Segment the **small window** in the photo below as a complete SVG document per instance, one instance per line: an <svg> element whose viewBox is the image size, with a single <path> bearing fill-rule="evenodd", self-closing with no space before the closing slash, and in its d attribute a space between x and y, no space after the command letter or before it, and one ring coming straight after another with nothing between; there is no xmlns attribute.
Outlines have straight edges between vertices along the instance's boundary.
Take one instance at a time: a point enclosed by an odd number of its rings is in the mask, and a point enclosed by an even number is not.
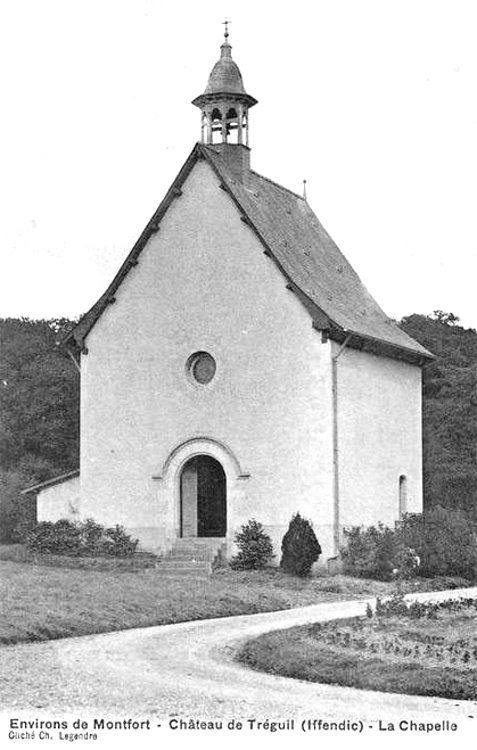
<svg viewBox="0 0 477 750"><path fill-rule="evenodd" d="M399 475L399 517L402 518L407 512L407 477L404 475Z"/></svg>
<svg viewBox="0 0 477 750"><path fill-rule="evenodd" d="M216 369L216 364L214 359L208 352L196 352L187 360L187 370L190 377L196 382L202 385L205 385L211 382L215 375Z"/></svg>

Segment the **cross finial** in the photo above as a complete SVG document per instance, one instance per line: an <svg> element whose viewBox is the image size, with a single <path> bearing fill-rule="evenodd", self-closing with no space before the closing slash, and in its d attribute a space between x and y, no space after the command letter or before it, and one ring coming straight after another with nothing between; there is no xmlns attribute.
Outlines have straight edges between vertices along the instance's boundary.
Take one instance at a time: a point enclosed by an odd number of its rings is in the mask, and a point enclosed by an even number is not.
<svg viewBox="0 0 477 750"><path fill-rule="evenodd" d="M221 23L225 26L224 35L225 41L227 42L229 34L228 28L228 24L232 22L230 20L229 22L226 18L224 22Z"/></svg>

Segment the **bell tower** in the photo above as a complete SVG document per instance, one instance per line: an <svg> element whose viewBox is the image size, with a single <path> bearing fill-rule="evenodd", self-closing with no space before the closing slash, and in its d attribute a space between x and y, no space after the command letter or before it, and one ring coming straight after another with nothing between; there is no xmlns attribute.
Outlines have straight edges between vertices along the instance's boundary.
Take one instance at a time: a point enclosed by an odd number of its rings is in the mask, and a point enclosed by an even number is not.
<svg viewBox="0 0 477 750"><path fill-rule="evenodd" d="M192 103L201 109L201 143L208 145L217 145L221 151L226 151L230 152L228 147L249 149L249 109L258 102L255 98L246 93L239 68L232 58L231 51L231 46L228 41L228 21L225 21L224 41L221 47L221 55L219 60L214 66L210 74L206 88L203 94L195 98Z"/></svg>

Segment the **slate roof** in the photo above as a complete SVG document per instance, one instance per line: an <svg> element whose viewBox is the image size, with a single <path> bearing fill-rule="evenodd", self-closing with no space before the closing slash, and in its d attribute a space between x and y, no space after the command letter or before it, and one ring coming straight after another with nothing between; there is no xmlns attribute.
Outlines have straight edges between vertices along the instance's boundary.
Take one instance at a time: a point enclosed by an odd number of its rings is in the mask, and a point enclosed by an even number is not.
<svg viewBox="0 0 477 750"><path fill-rule="evenodd" d="M348 346L422 365L433 357L427 350L401 330L380 308L303 198L251 170L247 170L242 176L228 166L219 149L197 143L178 176L107 291L81 320L65 339L66 343L75 348L83 349L85 338L107 304L114 301L114 295L124 277L137 262L138 256L152 234L159 229L161 219L174 199L179 195L182 184L198 159L205 158L215 171L223 188L236 204L243 220L258 237L266 253L278 265L290 289L295 292L308 310L317 329L324 331L324 335L340 342L347 340Z"/></svg>
<svg viewBox="0 0 477 750"><path fill-rule="evenodd" d="M79 477L80 473L79 468L70 472L55 477L22 490L20 494L26 494L34 492L37 492L42 490L70 480L74 478Z"/></svg>

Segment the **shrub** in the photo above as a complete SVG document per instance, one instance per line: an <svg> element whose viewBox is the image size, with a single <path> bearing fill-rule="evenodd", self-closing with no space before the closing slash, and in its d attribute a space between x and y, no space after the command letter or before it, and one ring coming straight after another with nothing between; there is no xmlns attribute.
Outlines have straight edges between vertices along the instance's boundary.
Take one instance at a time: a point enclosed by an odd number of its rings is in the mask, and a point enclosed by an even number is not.
<svg viewBox="0 0 477 750"><path fill-rule="evenodd" d="M381 524L367 528L359 527L353 527L344 531L346 539L346 545L339 551L344 564L344 572L358 577L367 577L379 580L391 580L395 569L399 567L399 555L403 553L403 546L401 540L395 531Z"/></svg>
<svg viewBox="0 0 477 750"><path fill-rule="evenodd" d="M106 554L121 557L128 557L133 555L136 551L138 544L138 540L133 538L125 532L124 528L118 524L113 527L104 529L104 534L103 547Z"/></svg>
<svg viewBox="0 0 477 750"><path fill-rule="evenodd" d="M236 569L260 569L265 567L271 560L274 556L272 543L270 538L264 531L262 524L251 518L247 524L242 525L241 531L236 534L234 540L239 549L237 554L231 561L231 566Z"/></svg>
<svg viewBox="0 0 477 750"><path fill-rule="evenodd" d="M296 513L291 519L288 530L283 538L281 547L282 551L282 555L280 567L286 572L301 576L305 576L310 573L313 563L317 560L322 551L311 524L307 519L302 518L300 514Z"/></svg>
<svg viewBox="0 0 477 750"><path fill-rule="evenodd" d="M409 606L406 601L403 592L399 589L397 589L392 596L383 600L379 595L376 599L376 604L375 613L377 617L407 616L409 612Z"/></svg>
<svg viewBox="0 0 477 750"><path fill-rule="evenodd" d="M441 602L419 601L415 600L410 602L406 601L404 594L400 591L396 591L392 596L384 599L378 596L376 600L375 613L370 607L370 614L366 613L370 618L375 614L377 618L396 617L407 617L411 619L435 619L439 613L446 612L455 612L459 613L467 609L477 609L477 599L469 597L470 598L452 600L448 599Z"/></svg>
<svg viewBox="0 0 477 750"><path fill-rule="evenodd" d="M51 522L41 522L25 536L25 542L27 549L33 552L50 552L51 550L53 534L53 528L54 524Z"/></svg>
<svg viewBox="0 0 477 750"><path fill-rule="evenodd" d="M102 545L104 544L103 535L105 531L103 526L95 522L93 519L89 518L80 524L81 532L81 544L84 555L94 555L101 552Z"/></svg>
<svg viewBox="0 0 477 750"><path fill-rule="evenodd" d="M468 579L477 578L477 535L475 526L462 510L450 510L438 506L421 514L406 514L396 530L389 529L381 524L370 528L354 527L345 531L347 543L340 551L346 573L357 576L374 578L380 580L389 580L394 577L401 579L411 578L417 575L424 577L449 576L460 576Z"/></svg>
<svg viewBox="0 0 477 750"><path fill-rule="evenodd" d="M78 523L74 523L66 519L61 519L56 522L42 522L26 535L26 545L30 552L74 556L109 555L113 556L124 557L133 555L137 548L138 540L132 539L121 526L117 525L113 528L106 528L91 519Z"/></svg>
<svg viewBox="0 0 477 750"><path fill-rule="evenodd" d="M397 537L401 544L394 561L396 566L393 572L398 580L409 580L415 578L419 572L420 564L420 558L414 549L406 545L400 533L398 533Z"/></svg>
<svg viewBox="0 0 477 750"><path fill-rule="evenodd" d="M451 510L438 506L426 511L422 514L407 514L402 521L399 533L404 543L412 547L420 558L419 574L425 577L434 576L462 576L468 578L477 578L477 540L476 527L464 512L457 509Z"/></svg>
<svg viewBox="0 0 477 750"><path fill-rule="evenodd" d="M41 522L32 530L26 536L26 546L30 551L39 553L43 552L56 554L75 555L80 554L81 548L81 533L79 528L67 519L61 519L54 523L50 522Z"/></svg>

